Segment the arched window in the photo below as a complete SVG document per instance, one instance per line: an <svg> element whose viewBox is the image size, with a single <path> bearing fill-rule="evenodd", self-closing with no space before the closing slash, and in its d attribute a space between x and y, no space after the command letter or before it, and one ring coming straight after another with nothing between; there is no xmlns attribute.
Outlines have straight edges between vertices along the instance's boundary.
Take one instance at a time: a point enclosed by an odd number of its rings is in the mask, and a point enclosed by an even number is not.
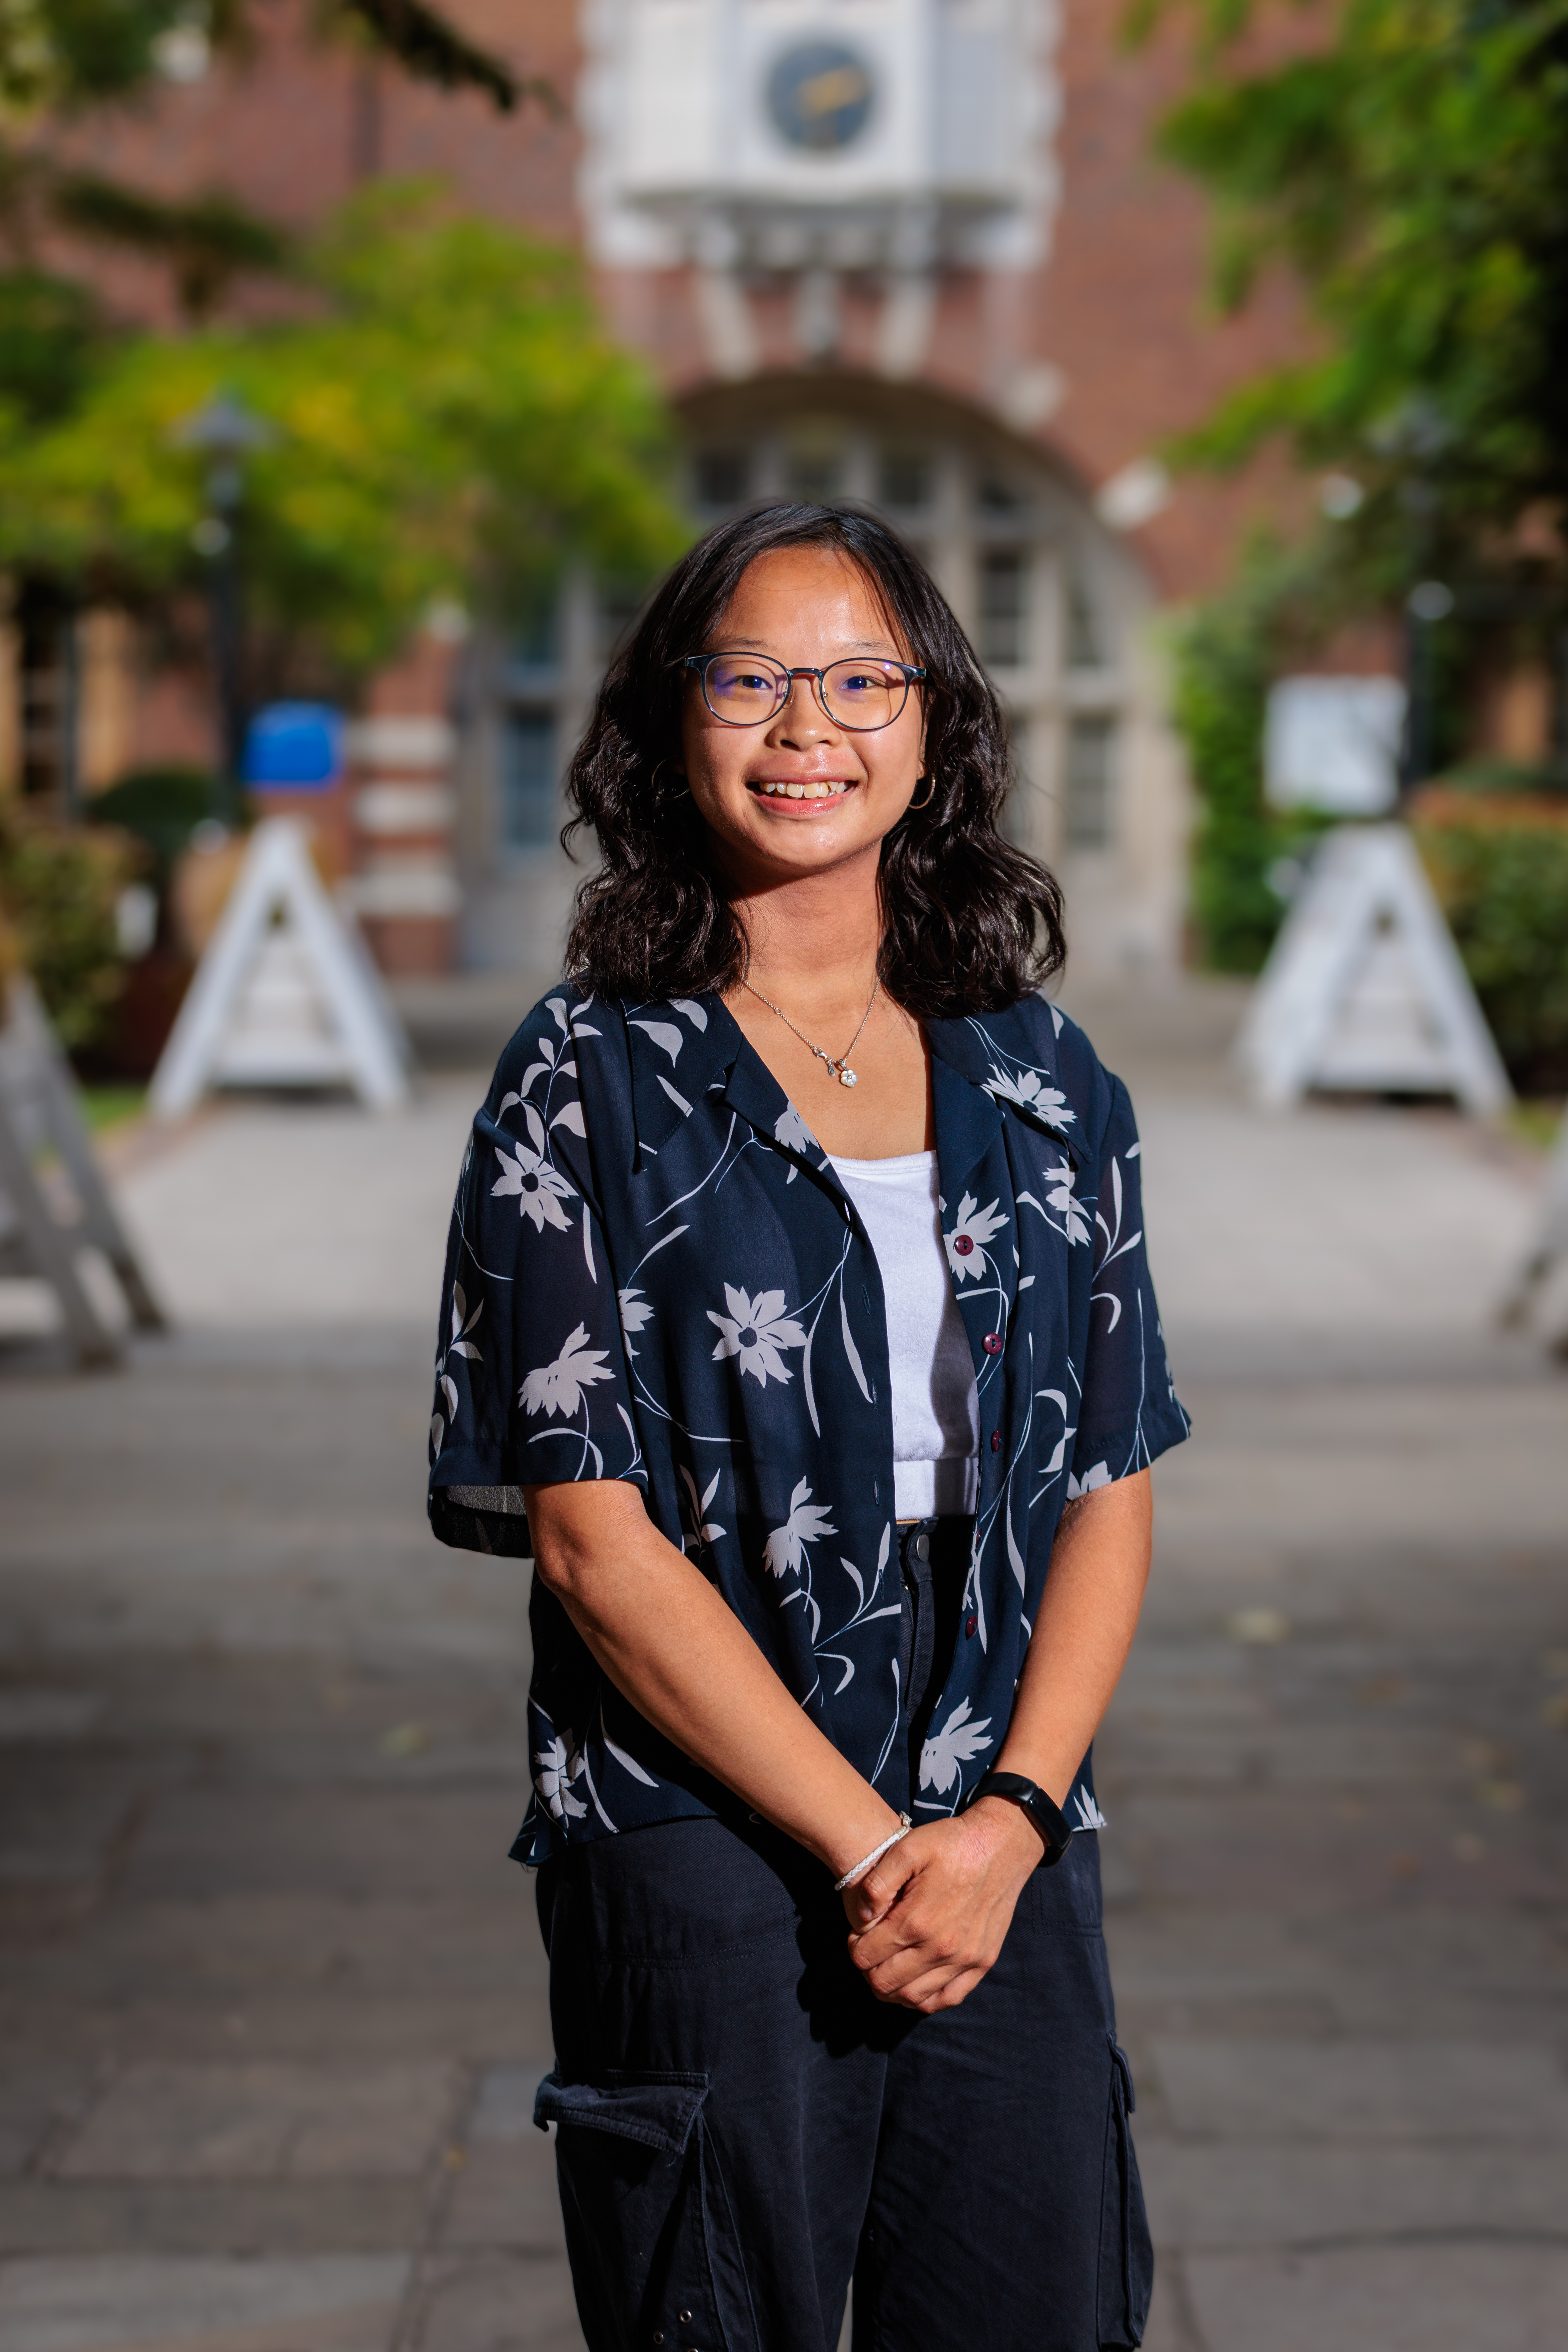
<svg viewBox="0 0 1568 2352"><path fill-rule="evenodd" d="M926 560L991 675L1009 719L1018 776L1007 828L1062 876L1074 971L1175 961L1184 897L1184 802L1148 633L1152 597L1138 567L1066 469L965 406L917 388L862 379L792 376L701 390L684 404L687 502L704 523L768 497L854 500L880 511ZM636 600L574 574L556 603L518 624L500 663L489 818L468 833L483 848L468 881L471 960L545 969L558 950L574 876L554 843L563 818L559 782L607 652L634 615Z"/></svg>

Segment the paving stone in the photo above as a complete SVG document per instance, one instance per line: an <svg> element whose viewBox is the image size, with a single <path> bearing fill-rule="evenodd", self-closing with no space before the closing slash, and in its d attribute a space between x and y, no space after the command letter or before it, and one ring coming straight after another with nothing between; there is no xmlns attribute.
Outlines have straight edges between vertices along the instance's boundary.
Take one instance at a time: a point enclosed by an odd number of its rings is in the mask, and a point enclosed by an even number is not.
<svg viewBox="0 0 1568 2352"><path fill-rule="evenodd" d="M0 2180L26 2170L35 2161L61 2126L82 2107L91 2083L91 2063L62 2052L47 2055L7 2053L4 2070L4 2095L0 2101Z"/></svg>
<svg viewBox="0 0 1568 2352"><path fill-rule="evenodd" d="M1448 2242L1316 2252L1190 2256L1185 2273L1206 2352L1323 2352L1326 2347L1354 2347L1354 2352L1544 2352L1563 2342L1563 2312L1568 2308L1568 2246Z"/></svg>
<svg viewBox="0 0 1568 2352"><path fill-rule="evenodd" d="M538 2084L553 2063L546 2044L544 2053L536 2059L489 2066L479 2078L468 2124L468 2135L473 2140L522 2141L531 2146L550 2147L549 2137L539 2131L532 2119Z"/></svg>
<svg viewBox="0 0 1568 2352"><path fill-rule="evenodd" d="M1144 2128L1136 2145L1156 2243L1201 2250L1313 2246L1334 2241L1374 2241L1415 2233L1559 2235L1568 2210L1568 2147L1289 2145L1281 2133L1270 2146L1194 2144Z"/></svg>
<svg viewBox="0 0 1568 2352"><path fill-rule="evenodd" d="M420 2296L421 2314L414 2339L415 2352L584 2352L569 2272L563 2253L543 2260L502 2256L446 2258L428 2273Z"/></svg>
<svg viewBox="0 0 1568 2352"><path fill-rule="evenodd" d="M1378 2140L1422 2138L1568 2142L1568 2086L1554 2046L1511 2042L1226 2041L1160 2037L1153 2053L1166 2097L1184 2132L1268 2138L1331 2137Z"/></svg>
<svg viewBox="0 0 1568 2352"><path fill-rule="evenodd" d="M429 1791L399 1787L325 1789L211 1785L169 1791L149 1817L121 1881L129 1896L218 1895L231 1890L330 1893L350 1899L393 1888L430 1904L504 1885L518 1874L506 1857L527 1799L520 1788Z"/></svg>
<svg viewBox="0 0 1568 2352"><path fill-rule="evenodd" d="M144 2062L129 2065L88 2117L55 2167L62 2179L218 2179L399 2176L418 2173L448 2120L453 2087L450 2069L426 2064L349 2072L326 2062L307 2067L269 2062L200 2066Z"/></svg>
<svg viewBox="0 0 1568 2352"><path fill-rule="evenodd" d="M462 2151L462 2168L454 2175L440 2231L441 2242L447 2247L495 2247L549 2253L560 2248L561 2222L552 2139L531 2132L532 2147L521 2139L474 2142Z"/></svg>
<svg viewBox="0 0 1568 2352"><path fill-rule="evenodd" d="M298 2179L228 2182L195 2181L187 2178L101 2182L38 2176L0 2183L0 2254L99 2253L121 2247L145 2252L253 2254L394 2252L405 2250L421 2233L426 2200L424 2184L416 2179Z"/></svg>
<svg viewBox="0 0 1568 2352"><path fill-rule="evenodd" d="M137 2352L387 2352L408 2267L403 2256L331 2255L271 2260L174 2258L123 2253L89 2257L23 2259L0 2263L0 2338L8 2352L112 2352L133 2346Z"/></svg>

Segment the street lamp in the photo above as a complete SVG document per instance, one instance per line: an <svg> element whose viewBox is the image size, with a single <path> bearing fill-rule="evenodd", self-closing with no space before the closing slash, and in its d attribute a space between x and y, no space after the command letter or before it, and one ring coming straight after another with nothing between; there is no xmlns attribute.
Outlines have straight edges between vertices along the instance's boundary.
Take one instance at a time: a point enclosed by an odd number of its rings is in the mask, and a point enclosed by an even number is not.
<svg viewBox="0 0 1568 2352"><path fill-rule="evenodd" d="M230 392L220 390L174 429L174 446L196 451L208 460L205 488L206 510L193 530L193 544L207 561L212 656L219 723L221 778L217 815L232 820L237 810L238 781L245 734L242 582L237 541L238 510L243 498L245 459L277 439L274 428Z"/></svg>

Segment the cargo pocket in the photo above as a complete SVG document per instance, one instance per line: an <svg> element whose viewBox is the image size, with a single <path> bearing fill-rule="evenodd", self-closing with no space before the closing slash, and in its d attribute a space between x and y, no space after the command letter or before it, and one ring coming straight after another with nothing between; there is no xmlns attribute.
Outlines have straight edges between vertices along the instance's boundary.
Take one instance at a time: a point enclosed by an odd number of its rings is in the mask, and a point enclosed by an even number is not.
<svg viewBox="0 0 1568 2352"><path fill-rule="evenodd" d="M1105 2147L1098 2294L1098 2343L1102 2347L1136 2347L1142 2343L1152 2286L1153 2255L1129 2120L1135 2105L1130 2066L1124 2054L1112 2040L1109 2042L1111 2059Z"/></svg>
<svg viewBox="0 0 1568 2352"><path fill-rule="evenodd" d="M536 2095L534 2120L542 2128L557 2126L557 2168L570 2260L583 2330L591 2352L757 2352L758 2337L733 2213L703 2111L709 2087L706 2074L613 2072L593 2084L563 2084L553 2073L543 2079Z"/></svg>

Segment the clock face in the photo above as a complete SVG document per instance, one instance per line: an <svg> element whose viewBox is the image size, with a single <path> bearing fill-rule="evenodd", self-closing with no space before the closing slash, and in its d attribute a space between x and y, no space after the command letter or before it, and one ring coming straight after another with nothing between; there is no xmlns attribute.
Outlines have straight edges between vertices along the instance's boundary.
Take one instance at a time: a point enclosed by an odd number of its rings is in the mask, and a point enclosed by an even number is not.
<svg viewBox="0 0 1568 2352"><path fill-rule="evenodd" d="M872 110L876 89L869 66L855 50L837 41L818 40L797 44L776 60L767 80L767 100L770 117L782 136L795 147L818 152L834 152L848 147L863 131Z"/></svg>

